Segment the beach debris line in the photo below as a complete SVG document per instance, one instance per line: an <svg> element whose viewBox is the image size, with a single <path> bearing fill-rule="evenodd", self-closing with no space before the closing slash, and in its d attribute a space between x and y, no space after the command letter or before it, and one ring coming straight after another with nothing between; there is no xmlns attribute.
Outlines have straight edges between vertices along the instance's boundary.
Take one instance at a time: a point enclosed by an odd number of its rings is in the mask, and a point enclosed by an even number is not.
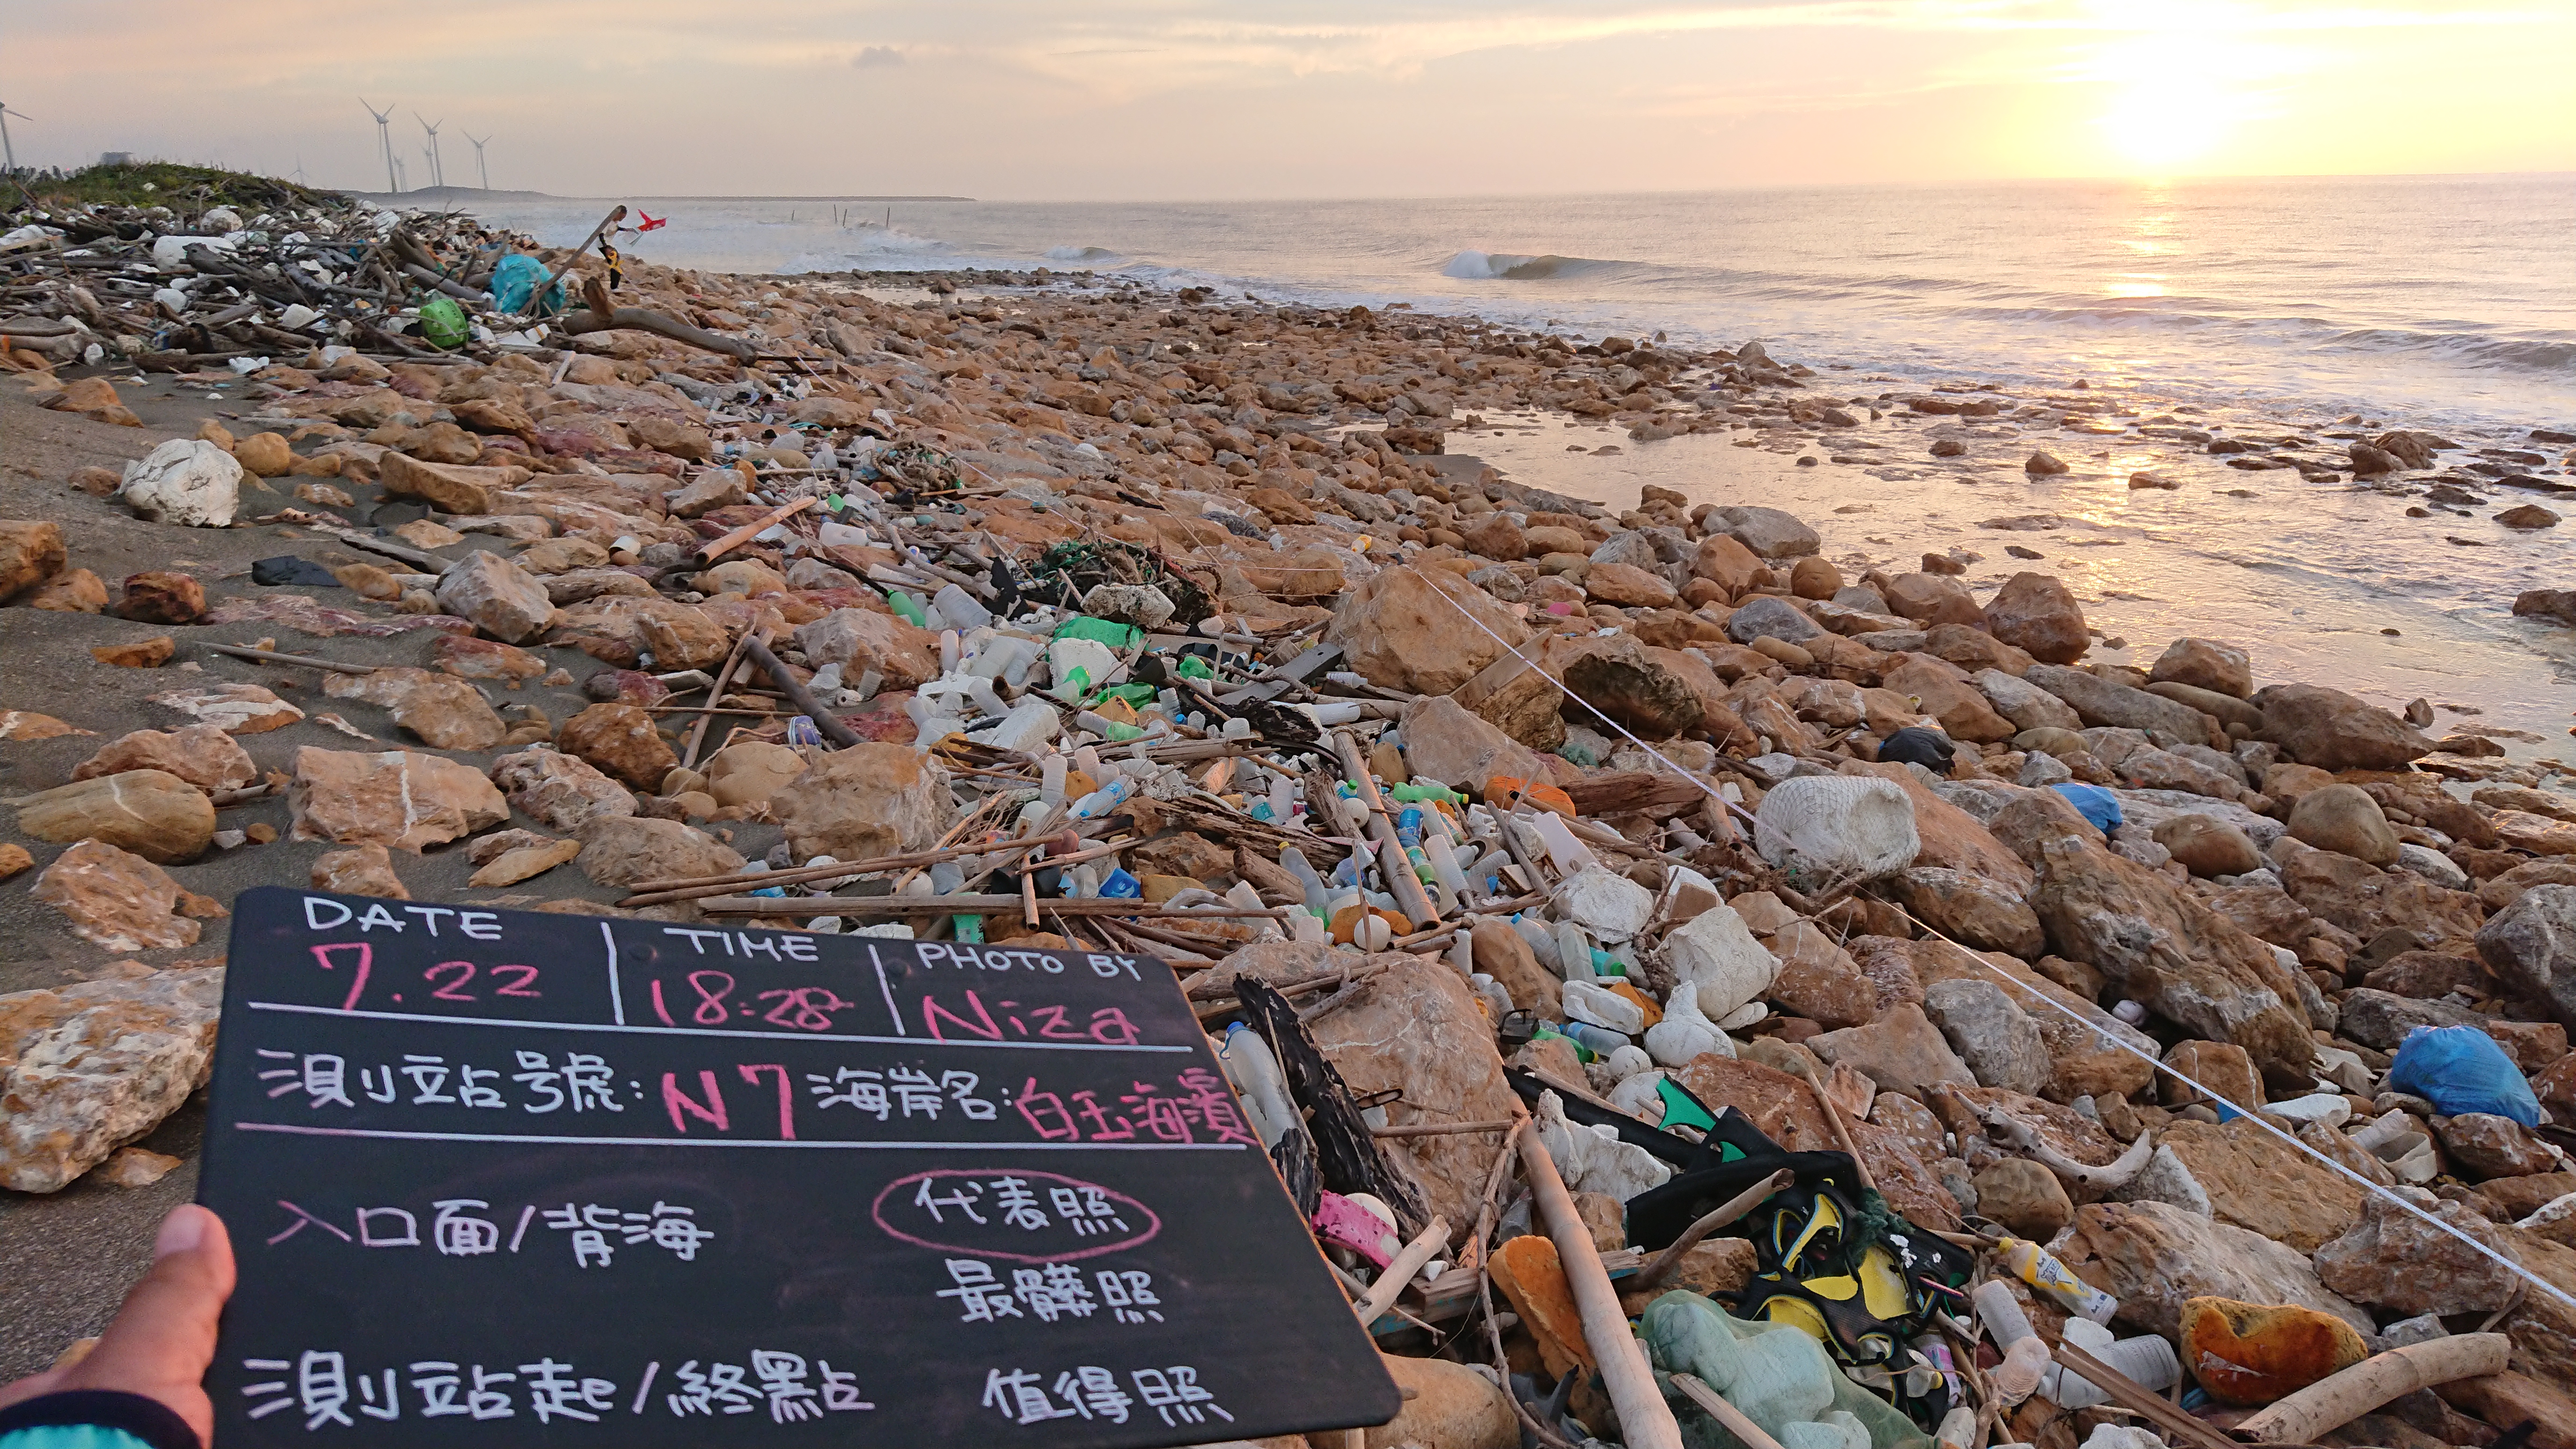
<svg viewBox="0 0 2576 1449"><path fill-rule="evenodd" d="M115 734L80 696L0 716L16 759L9 865L102 963L141 956L148 969L6 999L18 1032L0 1179L21 1191L62 1187L174 1110L202 1073L212 968L188 952L226 907L202 892L213 862L276 858L281 883L356 890L389 914L517 899L716 934L744 926L902 942L973 970L1021 964L1033 950L1154 958L1175 971L1245 1120L1387 1358L1413 1392L1385 1441L1500 1445L1690 1440L1749 1428L1789 1449L2211 1441L2257 1408L2306 1437L2569 1433L2576 810L2554 763L2333 688L2260 679L2241 647L2186 637L2144 668L2105 663L2080 601L2054 574L1968 574L1961 558L1829 559L1811 522L1753 499L1607 506L1545 492L1443 451L1468 421L1520 408L1607 418L1639 435L1763 425L1822 436L1819 377L1750 344L1721 352L1574 339L1396 310L1231 305L1123 281L978 273L965 288L890 303L882 277L729 278L510 243L577 317L629 303L753 350L476 311L493 336L440 359L316 334L236 379L251 409L64 496L67 522L0 522L0 587L18 607L118 615L140 635L99 657L101 694L195 667L147 696L166 727ZM114 585L83 567L82 519L156 515L167 528L261 531L243 577L199 578L175 561ZM18 357L66 410L113 424L115 390L58 346ZM461 849L479 873L455 903L408 901L429 851ZM409 217L383 232L452 269L485 237ZM67 241L10 285L73 312ZM225 651L194 642L227 623L275 631ZM973 1029L1088 1030L1002 1011Z"/></svg>

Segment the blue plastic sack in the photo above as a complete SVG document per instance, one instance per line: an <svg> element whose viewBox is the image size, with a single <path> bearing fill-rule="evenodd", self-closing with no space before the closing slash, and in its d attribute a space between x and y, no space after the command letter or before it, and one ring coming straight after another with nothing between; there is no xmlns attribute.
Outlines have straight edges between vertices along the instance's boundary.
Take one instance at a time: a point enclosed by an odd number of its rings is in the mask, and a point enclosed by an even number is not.
<svg viewBox="0 0 2576 1449"><path fill-rule="evenodd" d="M2050 787L2067 799L2087 821L2107 835L2123 823L2123 812L2117 799L2110 790L2102 787L2078 783L2060 783Z"/></svg>
<svg viewBox="0 0 2576 1449"><path fill-rule="evenodd" d="M498 310L513 313L524 312L532 291L547 269L534 258L519 253L502 258L491 276L490 289ZM548 288L544 300L544 311L561 311L564 300L563 289L559 282Z"/></svg>
<svg viewBox="0 0 2576 1449"><path fill-rule="evenodd" d="M2477 1027L2462 1026L2416 1028L2403 1040L2385 1080L2386 1090L2412 1094L2431 1102L2438 1114L2484 1113L2507 1117L2528 1128L2538 1126L2540 1109L2525 1077L2497 1043Z"/></svg>

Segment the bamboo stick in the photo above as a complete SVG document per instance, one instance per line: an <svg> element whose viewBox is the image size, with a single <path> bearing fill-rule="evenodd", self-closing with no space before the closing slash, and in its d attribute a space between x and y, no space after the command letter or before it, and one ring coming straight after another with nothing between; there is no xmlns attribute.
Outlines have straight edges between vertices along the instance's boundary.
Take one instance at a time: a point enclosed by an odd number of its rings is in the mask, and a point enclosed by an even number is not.
<svg viewBox="0 0 2576 1449"><path fill-rule="evenodd" d="M2308 1444L2388 1402L2422 1388L2505 1371L2512 1350L2511 1340L2502 1333L2476 1333L2447 1336L2386 1351L2330 1375L2273 1403L2237 1425L2239 1432L2265 1443Z"/></svg>
<svg viewBox="0 0 2576 1449"><path fill-rule="evenodd" d="M1640 1344L1635 1340L1592 1238L1539 1134L1532 1132L1519 1137L1520 1155L1541 1215L1556 1246L1572 1298L1578 1308L1584 1338L1603 1376L1628 1449L1682 1449L1683 1442L1673 1413L1663 1399Z"/></svg>

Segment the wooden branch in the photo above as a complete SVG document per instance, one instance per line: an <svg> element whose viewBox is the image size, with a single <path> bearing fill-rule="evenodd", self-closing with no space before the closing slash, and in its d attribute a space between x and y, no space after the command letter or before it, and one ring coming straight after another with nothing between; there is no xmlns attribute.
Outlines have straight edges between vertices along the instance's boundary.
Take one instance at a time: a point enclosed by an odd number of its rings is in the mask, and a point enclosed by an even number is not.
<svg viewBox="0 0 2576 1449"><path fill-rule="evenodd" d="M706 734L721 703L727 686L739 668L743 658L745 647L753 636L764 631L760 628L746 629L742 638L737 641L709 689L708 702L704 712L691 726L679 764L682 769L693 769Z"/></svg>
<svg viewBox="0 0 2576 1449"><path fill-rule="evenodd" d="M1022 897L1016 893L936 896L893 895L866 897L718 897L705 900L701 907L709 916L827 915L885 917L1010 914L1022 910ZM1076 897L1040 900L1041 910L1062 915L1136 916L1147 919L1222 919L1277 916L1278 908L1185 908L1176 910L1135 899Z"/></svg>
<svg viewBox="0 0 2576 1449"><path fill-rule="evenodd" d="M249 660L294 665L356 675L377 673L378 666L348 664L306 656L281 653L228 644L210 643L206 647L217 653Z"/></svg>
<svg viewBox="0 0 2576 1449"><path fill-rule="evenodd" d="M1360 1322L1364 1327L1371 1324L1392 1305L1416 1272L1445 1248L1449 1230L1445 1217L1434 1217L1419 1235L1403 1246L1354 1308Z"/></svg>
<svg viewBox="0 0 2576 1449"><path fill-rule="evenodd" d="M1354 782L1360 799L1367 808L1366 831L1381 846L1381 871L1385 886L1417 930L1438 926L1442 917L1409 865L1390 863L1384 852L1391 852L1393 863L1406 861L1396 827L1355 737L1346 730L1333 731L1334 744L1346 777Z"/></svg>
<svg viewBox="0 0 2576 1449"><path fill-rule="evenodd" d="M1783 1169L1695 1221L1674 1241L1658 1253L1628 1284L1629 1291L1650 1290L1663 1281L1679 1264L1684 1255L1713 1232L1742 1218L1794 1181L1794 1172Z"/></svg>
<svg viewBox="0 0 2576 1449"><path fill-rule="evenodd" d="M639 330L662 336L700 349L729 356L746 362L758 357L758 348L749 341L702 329L650 309L618 307L604 317L589 309L566 312L554 321L563 331L574 336L613 330Z"/></svg>
<svg viewBox="0 0 2576 1449"><path fill-rule="evenodd" d="M1657 1386L1642 1346L1634 1337L1591 1236L1539 1134L1532 1132L1519 1136L1520 1155L1542 1217L1555 1244L1570 1292L1578 1309L1584 1339L1603 1376L1628 1449L1683 1449L1678 1423Z"/></svg>
<svg viewBox="0 0 2576 1449"><path fill-rule="evenodd" d="M793 678L771 652L755 630L744 637L744 654L764 670L797 710L812 719L818 730L837 747L848 748L864 742L863 738L820 704L803 683Z"/></svg>
<svg viewBox="0 0 2576 1449"><path fill-rule="evenodd" d="M1505 1131L1513 1126L1516 1119L1497 1119L1493 1120L1445 1123L1421 1123L1372 1128L1372 1135L1381 1138L1401 1138Z"/></svg>
<svg viewBox="0 0 2576 1449"><path fill-rule="evenodd" d="M565 262L565 271L627 215L627 207L620 203L606 215L574 250L573 255ZM545 294L561 275L541 264L537 284L531 288L528 303L520 314L532 318L541 314Z"/></svg>
<svg viewBox="0 0 2576 1449"><path fill-rule="evenodd" d="M2309 1444L2366 1413L2418 1389L2505 1371L2511 1352L2511 1340L2500 1332L2451 1335L2386 1351L2337 1372L2275 1402L2238 1424L2237 1433L2267 1443Z"/></svg>
<svg viewBox="0 0 2576 1449"><path fill-rule="evenodd" d="M691 564L700 569L708 567L724 554L791 517L815 506L821 500L810 497L779 506L762 518L741 526L702 546L692 556Z"/></svg>
<svg viewBox="0 0 2576 1449"><path fill-rule="evenodd" d="M1673 1385L1750 1449L1782 1449L1781 1445L1754 1421L1695 1376L1688 1374L1672 1375Z"/></svg>

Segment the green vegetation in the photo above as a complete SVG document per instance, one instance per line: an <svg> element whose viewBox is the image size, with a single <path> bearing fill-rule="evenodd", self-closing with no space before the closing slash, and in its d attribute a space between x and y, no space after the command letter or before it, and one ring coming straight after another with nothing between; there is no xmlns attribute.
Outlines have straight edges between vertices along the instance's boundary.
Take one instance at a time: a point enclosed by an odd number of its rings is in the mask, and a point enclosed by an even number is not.
<svg viewBox="0 0 2576 1449"><path fill-rule="evenodd" d="M335 207L346 204L337 193L299 186L283 180L209 167L157 161L87 167L64 176L18 178L41 204L101 203L136 206L161 205L192 213L218 204L240 209L272 210L286 205Z"/></svg>

